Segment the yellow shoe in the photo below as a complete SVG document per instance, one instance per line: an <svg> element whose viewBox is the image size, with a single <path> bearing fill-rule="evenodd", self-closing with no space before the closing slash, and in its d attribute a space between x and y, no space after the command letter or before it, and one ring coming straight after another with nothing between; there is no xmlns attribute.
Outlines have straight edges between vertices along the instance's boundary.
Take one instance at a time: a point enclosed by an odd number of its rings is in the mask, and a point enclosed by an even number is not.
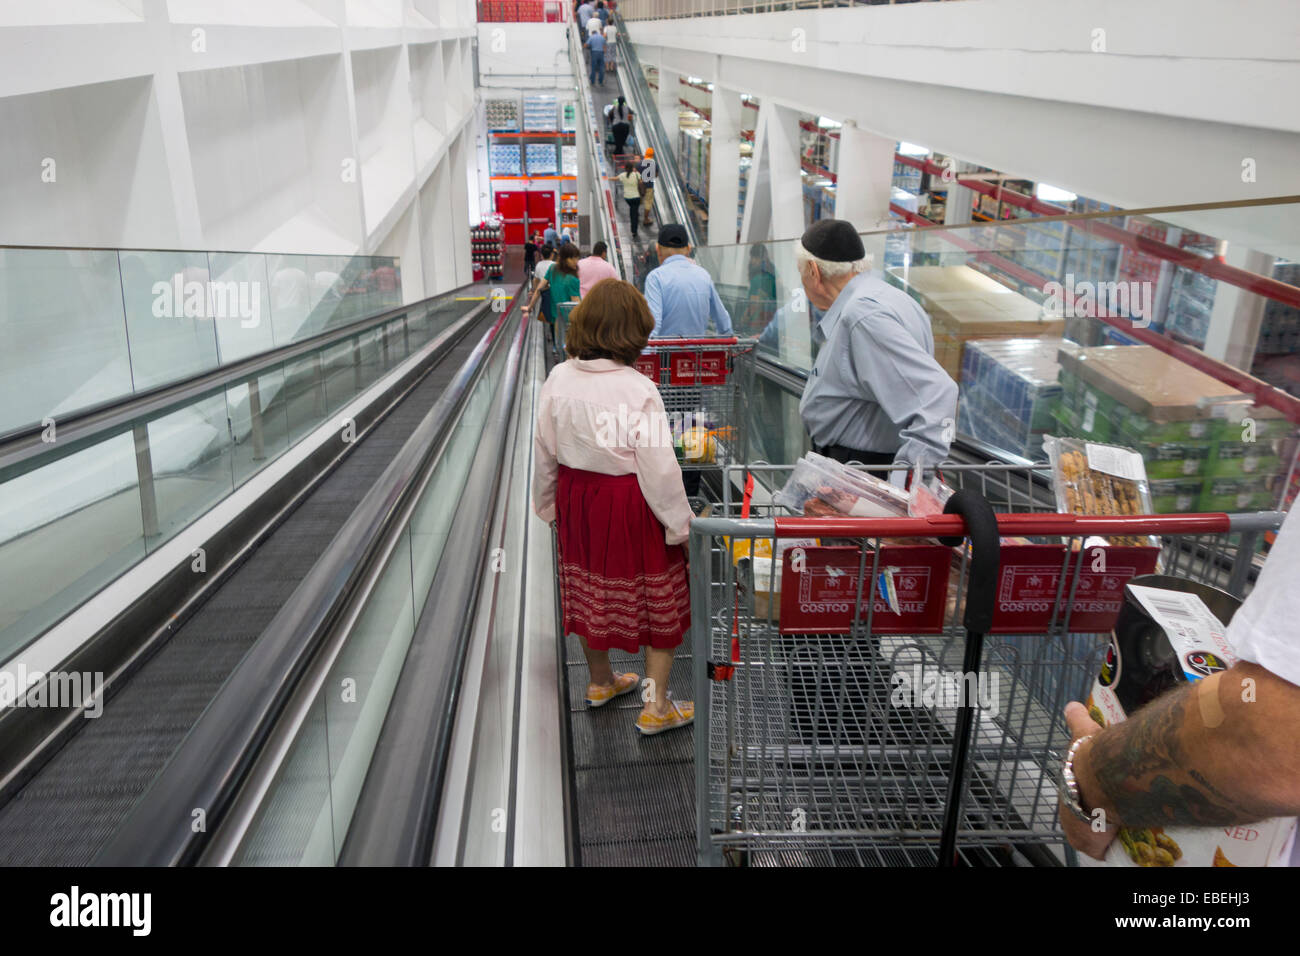
<svg viewBox="0 0 1300 956"><path fill-rule="evenodd" d="M590 682L587 687L586 700L589 706L593 708L602 706L618 696L631 692L639 686L639 677L634 673L619 674L615 672L613 685L598 685Z"/></svg>
<svg viewBox="0 0 1300 956"><path fill-rule="evenodd" d="M655 735L692 724L694 717L694 707L693 702L679 702L669 700L670 708L664 716L658 716L644 712L638 717L636 724L638 730L644 735Z"/></svg>

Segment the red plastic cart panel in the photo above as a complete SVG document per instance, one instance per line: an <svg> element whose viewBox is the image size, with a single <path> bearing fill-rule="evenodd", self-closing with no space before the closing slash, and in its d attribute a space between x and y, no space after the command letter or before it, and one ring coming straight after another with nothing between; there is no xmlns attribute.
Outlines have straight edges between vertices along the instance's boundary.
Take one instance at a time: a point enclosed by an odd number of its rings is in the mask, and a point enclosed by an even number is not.
<svg viewBox="0 0 1300 956"><path fill-rule="evenodd" d="M1007 634L1046 633L1052 621L1066 549L1064 545L1031 545L1004 546L1001 551L1001 563L991 632ZM1069 621L1069 631L1073 633L1105 633L1112 629L1123 603L1125 584L1135 576L1153 573L1160 549L1151 547L1091 547L1085 549ZM1071 554L1061 601L1068 600L1078 554ZM1057 625L1065 621L1063 609L1056 614Z"/></svg>
<svg viewBox="0 0 1300 956"><path fill-rule="evenodd" d="M709 385L724 384L727 379L727 353L723 351L683 351L669 353L669 385Z"/></svg>
<svg viewBox="0 0 1300 956"><path fill-rule="evenodd" d="M859 561L858 547L828 547L790 548L783 553L780 628L782 634L816 633L837 634L850 633L856 596ZM891 568L900 611L893 612L875 588L869 589L873 597L871 632L879 634L939 634L944 627L951 549L927 545L882 546L878 570ZM864 588L860 620L867 617L866 597L868 589ZM866 557L867 574L871 571L873 556L869 550ZM795 570L795 559L801 559L802 570Z"/></svg>
<svg viewBox="0 0 1300 956"><path fill-rule="evenodd" d="M644 375L652 380L657 385L659 381L660 357L656 352L655 354L642 354L634 362L633 367Z"/></svg>

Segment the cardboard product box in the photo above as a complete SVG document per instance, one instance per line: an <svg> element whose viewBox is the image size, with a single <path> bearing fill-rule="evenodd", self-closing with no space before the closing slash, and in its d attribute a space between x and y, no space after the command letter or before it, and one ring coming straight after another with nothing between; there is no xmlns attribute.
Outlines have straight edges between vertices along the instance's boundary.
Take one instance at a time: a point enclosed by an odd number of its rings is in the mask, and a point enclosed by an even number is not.
<svg viewBox="0 0 1300 956"><path fill-rule="evenodd" d="M1040 305L972 268L963 266L919 266L886 270L886 279L916 299L931 317L935 344L935 358L955 380L960 380L964 347L968 340L1052 337L1061 338L1065 320L1045 315Z"/></svg>
<svg viewBox="0 0 1300 956"><path fill-rule="evenodd" d="M1249 397L1150 345L1104 346L1063 352L1060 357L1062 368L1149 422L1161 424L1226 418L1228 406L1240 407L1249 404Z"/></svg>
<svg viewBox="0 0 1300 956"><path fill-rule="evenodd" d="M1125 587L1125 602L1116 624L1104 663L1086 703L1092 718L1104 726L1120 723L1145 704L1188 683L1197 682L1233 666L1238 660L1226 637L1227 625L1241 602L1216 588L1164 575L1134 577ZM1295 817L1229 827L1162 827L1122 830L1106 852L1105 866L1202 867L1287 866L1296 829ZM1098 864L1081 856L1090 865Z"/></svg>
<svg viewBox="0 0 1300 956"><path fill-rule="evenodd" d="M1094 407L1085 407L1082 411L1060 402L1052 407L1052 414L1058 425L1059 432L1066 436L1105 442L1112 441L1115 437L1113 433L1113 417Z"/></svg>
<svg viewBox="0 0 1300 956"><path fill-rule="evenodd" d="M1163 514L1195 512L1201 510L1200 506L1203 490L1207 483L1205 479L1197 477L1154 480L1149 482L1153 513Z"/></svg>
<svg viewBox="0 0 1300 956"><path fill-rule="evenodd" d="M1235 441L1219 441L1214 443L1211 454L1206 464L1205 475L1212 477L1262 477L1275 475L1285 470L1274 442L1268 441L1245 442Z"/></svg>
<svg viewBox="0 0 1300 956"><path fill-rule="evenodd" d="M1256 477L1213 477L1204 479L1203 489L1197 508L1200 512L1227 513L1272 509L1277 506L1279 495L1268 479Z"/></svg>
<svg viewBox="0 0 1300 956"><path fill-rule="evenodd" d="M1283 416L1281 412L1269 407L1243 405L1228 408L1226 417L1220 422L1216 436L1220 440L1237 442L1254 440L1260 442L1277 442L1294 436L1297 429L1296 425Z"/></svg>
<svg viewBox="0 0 1300 956"><path fill-rule="evenodd" d="M1139 441L1124 431L1118 430L1116 443L1133 448L1140 453L1146 464L1148 477L1153 480L1163 479L1188 478L1203 475L1212 449L1212 443L1190 441L1153 444Z"/></svg>
<svg viewBox="0 0 1300 956"><path fill-rule="evenodd" d="M961 386L962 400L959 410L959 427L965 422L964 432L1031 459L1042 449L1042 436L1056 428L1051 411L1061 392L1057 377L1059 367L1056 356L1064 340L1045 338L1036 339L976 340L968 343L963 355Z"/></svg>

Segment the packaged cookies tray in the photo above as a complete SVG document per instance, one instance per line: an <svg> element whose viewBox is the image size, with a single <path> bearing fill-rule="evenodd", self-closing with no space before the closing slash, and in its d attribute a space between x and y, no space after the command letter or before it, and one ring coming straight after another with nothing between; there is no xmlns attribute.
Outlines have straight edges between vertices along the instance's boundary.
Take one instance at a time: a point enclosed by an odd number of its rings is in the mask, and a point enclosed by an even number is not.
<svg viewBox="0 0 1300 956"><path fill-rule="evenodd" d="M1060 512L1068 514L1114 516L1153 514L1150 490L1142 456L1132 449L1071 438L1045 436L1044 448L1052 468L1057 507ZM1110 544L1137 546L1159 544L1149 536L1111 538Z"/></svg>

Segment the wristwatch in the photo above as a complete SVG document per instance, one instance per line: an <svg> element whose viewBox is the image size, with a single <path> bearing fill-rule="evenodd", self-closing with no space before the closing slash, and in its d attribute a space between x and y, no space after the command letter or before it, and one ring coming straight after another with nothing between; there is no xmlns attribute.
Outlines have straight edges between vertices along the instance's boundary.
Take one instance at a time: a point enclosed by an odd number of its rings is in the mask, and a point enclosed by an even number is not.
<svg viewBox="0 0 1300 956"><path fill-rule="evenodd" d="M1074 771L1074 760L1079 749L1084 743L1092 739L1092 734L1076 739L1070 747L1062 766L1061 777L1059 788L1060 799L1063 805L1078 819L1087 823L1092 823L1092 816L1082 805L1079 792L1077 778Z"/></svg>

